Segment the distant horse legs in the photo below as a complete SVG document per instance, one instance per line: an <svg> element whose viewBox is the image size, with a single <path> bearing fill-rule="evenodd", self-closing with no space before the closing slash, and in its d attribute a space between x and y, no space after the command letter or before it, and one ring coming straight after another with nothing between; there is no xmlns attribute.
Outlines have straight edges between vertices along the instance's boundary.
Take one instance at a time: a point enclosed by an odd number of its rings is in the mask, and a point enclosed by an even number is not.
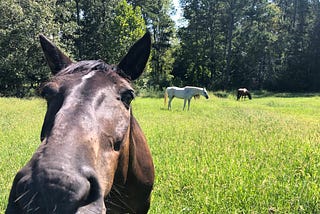
<svg viewBox="0 0 320 214"><path fill-rule="evenodd" d="M172 96L173 97L169 97L168 106L168 110L172 109L171 108L171 103L174 97Z"/></svg>
<svg viewBox="0 0 320 214"><path fill-rule="evenodd" d="M188 110L189 112L191 98L189 99L188 100Z"/></svg>
<svg viewBox="0 0 320 214"><path fill-rule="evenodd" d="M185 97L184 102L183 111L185 108L187 99Z"/></svg>
<svg viewBox="0 0 320 214"><path fill-rule="evenodd" d="M186 103L188 100L188 111L190 107L190 102L192 97L189 99L184 99L184 103L183 110L185 109Z"/></svg>

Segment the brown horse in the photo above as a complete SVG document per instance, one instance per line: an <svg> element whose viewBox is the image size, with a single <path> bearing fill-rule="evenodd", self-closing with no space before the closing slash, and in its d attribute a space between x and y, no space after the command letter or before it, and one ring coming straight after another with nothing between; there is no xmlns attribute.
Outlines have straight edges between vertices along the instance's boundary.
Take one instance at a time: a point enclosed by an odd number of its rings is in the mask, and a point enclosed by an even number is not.
<svg viewBox="0 0 320 214"><path fill-rule="evenodd" d="M250 99L251 101L252 97L249 91L250 90L248 90L245 88L239 88L237 91L237 100L241 99L239 98L245 99L248 95L249 100Z"/></svg>
<svg viewBox="0 0 320 214"><path fill-rule="evenodd" d="M142 74L150 54L151 40L150 34L146 33L142 38L133 45L127 54L117 66L108 65L101 60L73 62L52 43L43 36L39 37L47 61L54 75L52 79L42 87L42 95L47 99L47 110L41 132L41 144L29 162L15 176L10 194L6 213L57 213L61 214L80 213L147 213L150 205L150 198L154 180L154 168L149 148L144 135L132 113L130 104L134 97L134 91L130 83Z"/></svg>

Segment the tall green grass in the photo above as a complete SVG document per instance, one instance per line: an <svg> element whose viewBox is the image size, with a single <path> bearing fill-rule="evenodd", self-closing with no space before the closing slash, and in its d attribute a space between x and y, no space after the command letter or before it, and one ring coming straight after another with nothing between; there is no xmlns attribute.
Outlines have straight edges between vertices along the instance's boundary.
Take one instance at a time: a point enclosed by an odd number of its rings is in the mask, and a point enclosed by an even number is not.
<svg viewBox="0 0 320 214"><path fill-rule="evenodd" d="M183 101L175 98L172 103L172 110L168 111L163 103L163 99L153 98L137 98L133 103L133 113L138 120L146 136L153 155L156 172L156 177L152 199L150 213L320 213L320 96L298 97L268 97L254 98L250 101L235 101L234 97L218 98L212 95L209 100L192 100L190 111L182 111ZM18 169L24 165L38 145L41 126L46 107L43 101L36 99L32 100L0 99L0 174L0 213L4 212L13 177Z"/></svg>
<svg viewBox="0 0 320 214"><path fill-rule="evenodd" d="M28 161L40 142L40 131L46 108L46 105L44 101L39 99L30 99L30 100L11 98L0 98L0 172L0 213L4 213L13 179L17 171Z"/></svg>

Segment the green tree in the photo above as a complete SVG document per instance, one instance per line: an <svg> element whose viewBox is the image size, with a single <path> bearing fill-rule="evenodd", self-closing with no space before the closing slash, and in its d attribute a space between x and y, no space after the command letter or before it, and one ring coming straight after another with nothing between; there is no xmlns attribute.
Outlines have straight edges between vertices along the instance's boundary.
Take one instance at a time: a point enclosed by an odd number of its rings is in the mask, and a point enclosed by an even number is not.
<svg viewBox="0 0 320 214"><path fill-rule="evenodd" d="M180 48L176 53L176 59L173 71L174 80L183 84L205 85L212 89L218 89L233 88L243 86L256 89L263 88L277 90L306 90L318 88L315 78L319 76L318 62L319 50L319 2L304 0L259 1L251 0L246 1L234 0L223 1L219 0L214 1L202 0L181 0L187 25L179 30Z"/></svg>
<svg viewBox="0 0 320 214"><path fill-rule="evenodd" d="M76 55L78 59L95 59L102 58L106 60L110 63L114 63L118 61L131 44L145 32L146 27L139 7L134 8L124 0L119 1L113 0L111 1L101 0L95 1L76 1L75 8L76 6L76 18L78 25L77 31L78 36L75 39L75 43L77 51Z"/></svg>
<svg viewBox="0 0 320 214"><path fill-rule="evenodd" d="M169 74L172 72L172 68L174 60L172 55L174 48L171 41L174 37L174 23L170 16L170 11L172 11L172 5L170 0L147 0L143 1L139 0L131 0L129 1L132 5L141 7L142 11L146 24L153 36L153 46L151 56L151 62L150 64L151 72L149 72L148 83L149 87L152 87L156 89L160 90L164 87L170 85L172 76Z"/></svg>
<svg viewBox="0 0 320 214"><path fill-rule="evenodd" d="M310 2L311 6L311 14L313 18L311 19L309 37L309 41L310 47L308 50L307 60L309 78L310 88L313 91L320 90L320 86L319 82L320 78L320 3L318 0L314 0Z"/></svg>
<svg viewBox="0 0 320 214"><path fill-rule="evenodd" d="M281 37L285 45L283 48L282 53L284 55L283 60L283 64L281 73L279 77L279 81L278 85L281 85L283 89L288 90L294 90L296 91L307 90L309 87L307 68L307 54L310 47L309 42L308 29L310 28L308 24L312 18L310 15L310 1L306 0L297 1L291 0L284 1L275 1L279 6L283 12L281 17L283 21L282 26Z"/></svg>
<svg viewBox="0 0 320 214"><path fill-rule="evenodd" d="M173 73L175 76L175 81L181 81L185 84L188 84L213 88L221 85L223 77L222 74L224 68L225 62L223 59L224 54L223 44L224 46L223 33L221 26L221 20L222 16L218 13L220 5L218 1L206 0L185 0L181 2L184 9L184 17L187 21L187 26L181 28L178 33L181 43L181 48L177 53L177 58L175 64Z"/></svg>
<svg viewBox="0 0 320 214"><path fill-rule="evenodd" d="M235 87L239 87L244 86L252 88L262 88L268 82L272 81L272 76L274 71L275 61L277 57L278 33L279 16L280 12L279 8L275 4L266 2L247 1L245 5L243 5L243 10L242 18L236 30L236 36L234 54L233 52L234 57L238 61L233 61L232 85Z"/></svg>
<svg viewBox="0 0 320 214"><path fill-rule="evenodd" d="M121 0L117 5L114 10L115 15L111 21L108 28L101 29L101 34L106 35L103 43L101 56L105 57L110 63L117 63L135 41L141 37L145 33L146 29L145 21L143 19L140 7L133 8L133 6L128 4L125 0Z"/></svg>
<svg viewBox="0 0 320 214"><path fill-rule="evenodd" d="M55 7L51 9L54 14L54 22L58 28L57 34L59 34L59 40L61 41L60 48L63 48L69 52L74 58L76 55L77 51L76 47L75 42L78 37L77 31L78 33L80 26L78 25L77 18L76 1L70 0L58 0L56 1L56 5Z"/></svg>
<svg viewBox="0 0 320 214"><path fill-rule="evenodd" d="M114 18L113 8L115 8L117 4L117 0L112 0L108 1L104 0L88 1L79 1L77 0L75 5L76 9L76 17L78 25L78 33L77 37L75 41L77 51L76 58L79 59L97 59L101 57L100 52L103 48L104 42L108 36L101 33L104 29L108 29L112 19Z"/></svg>
<svg viewBox="0 0 320 214"><path fill-rule="evenodd" d="M0 45L1 49L0 56L0 94L7 96L23 96L29 93L30 90L38 86L41 81L49 76L49 72L45 66L44 58L40 50L38 39L38 35L41 33L48 35L54 39L56 39L58 30L57 26L54 22L54 16L51 9L55 7L55 1L42 2L34 1L21 1L5 0L0 2L0 12L1 16L0 21Z"/></svg>

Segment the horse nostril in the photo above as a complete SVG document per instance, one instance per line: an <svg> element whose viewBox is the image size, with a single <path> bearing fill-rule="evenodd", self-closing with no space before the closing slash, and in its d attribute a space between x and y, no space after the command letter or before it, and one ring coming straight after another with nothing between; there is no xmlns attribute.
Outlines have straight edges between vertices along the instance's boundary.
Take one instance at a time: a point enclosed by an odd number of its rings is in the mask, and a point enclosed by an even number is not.
<svg viewBox="0 0 320 214"><path fill-rule="evenodd" d="M84 200L85 205L92 203L97 200L101 197L101 193L99 183L98 183L96 178L94 177L90 177L88 180L90 184L90 190L88 195L85 201Z"/></svg>
<svg viewBox="0 0 320 214"><path fill-rule="evenodd" d="M85 206L92 203L96 201L100 198L102 197L101 189L96 176L93 170L86 167L84 167L82 171L84 175L87 179L90 185L89 190L85 197L83 199L81 206Z"/></svg>

